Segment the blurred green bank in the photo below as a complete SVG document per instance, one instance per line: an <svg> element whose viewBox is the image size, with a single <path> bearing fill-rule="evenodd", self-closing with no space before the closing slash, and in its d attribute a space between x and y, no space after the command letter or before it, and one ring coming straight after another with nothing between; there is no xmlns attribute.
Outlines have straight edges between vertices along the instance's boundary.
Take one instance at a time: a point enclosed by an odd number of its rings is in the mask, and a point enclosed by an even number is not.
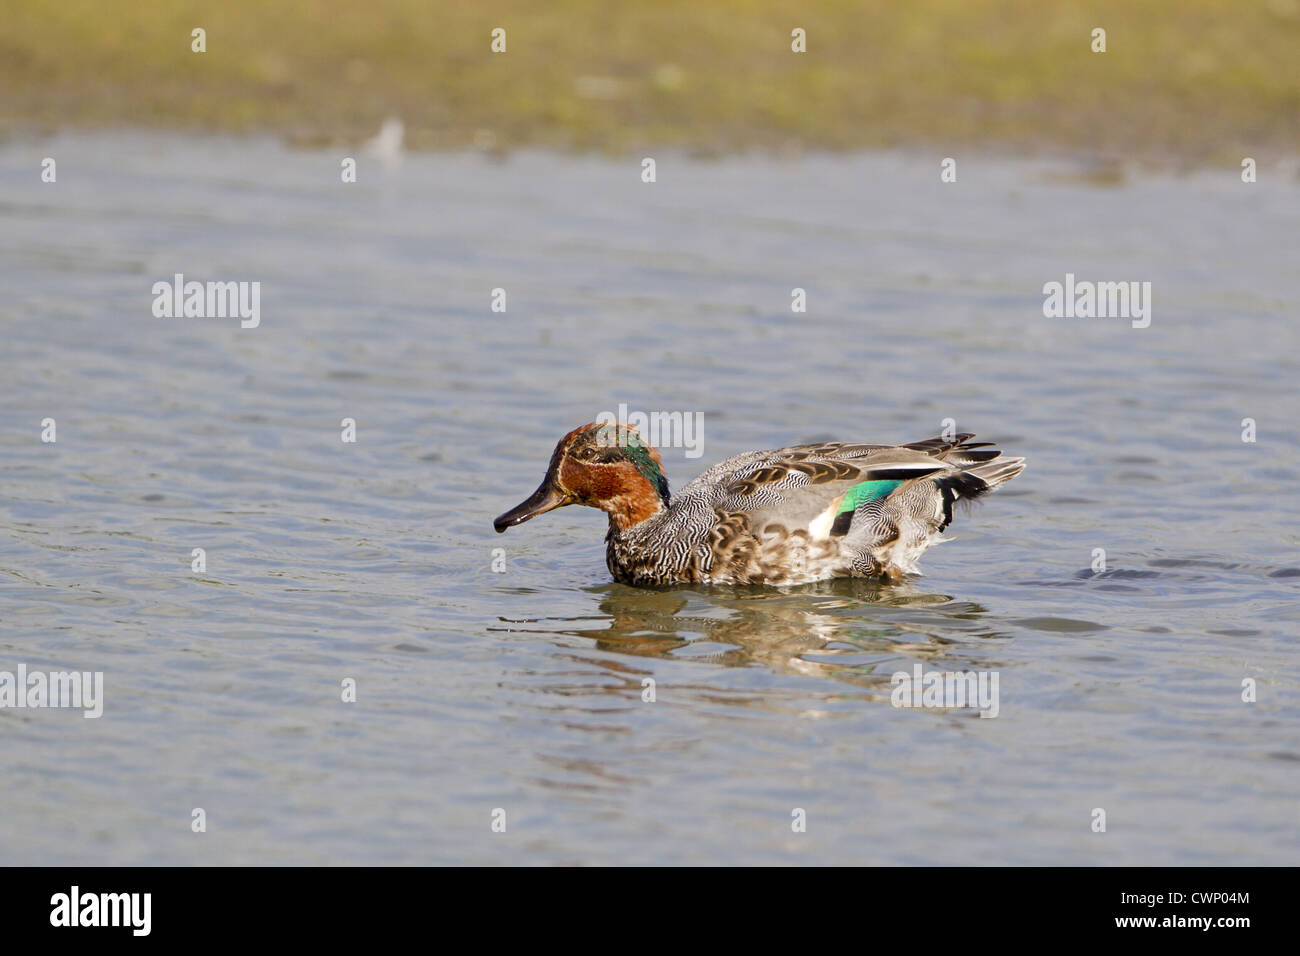
<svg viewBox="0 0 1300 956"><path fill-rule="evenodd" d="M795 3L772 0L645 0L635 3L588 0L437 2L426 0L170 0L6 0L0 22L0 130L119 125L226 131L274 131L302 141L340 141L372 134L389 114L404 120L410 146L535 145L615 151L669 143L711 153L747 148L829 148L994 143L1016 148L1080 150L1217 159L1293 148L1297 137L1300 0L1102 0L1090 3L1013 0L909 0ZM207 52L191 53L191 30L205 29ZM794 28L806 30L807 53L791 52ZM505 29L505 53L490 52L492 29ZM1091 33L1105 29L1107 52L1093 53Z"/></svg>

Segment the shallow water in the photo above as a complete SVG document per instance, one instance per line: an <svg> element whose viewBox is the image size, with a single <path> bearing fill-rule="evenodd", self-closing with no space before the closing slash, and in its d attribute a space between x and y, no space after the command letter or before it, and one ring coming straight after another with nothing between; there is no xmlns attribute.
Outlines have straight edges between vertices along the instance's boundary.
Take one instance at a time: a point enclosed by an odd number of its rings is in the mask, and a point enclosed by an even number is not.
<svg viewBox="0 0 1300 956"><path fill-rule="evenodd" d="M1093 186L1061 163L959 157L959 183L940 184L936 157L906 154L703 162L662 154L653 186L640 182L640 160L418 155L387 171L363 160L359 184L339 183L339 152L294 151L272 142L113 134L0 145L1 428L0 668L104 671L105 713L0 708L0 863L1296 863L1300 812L1297 502L1297 183L1268 170L1250 187L1231 169L1181 177L1130 172L1120 185ZM535 488L558 436L617 406L704 413L703 457L663 450L675 486L730 454L815 439L910 441L939 433L944 418L1029 460L1028 471L957 522L921 563L926 575L894 588L847 580L797 588L637 590L611 583L603 562L603 516L572 507L496 536L490 520ZM153 317L151 285L180 271L190 278L262 282L261 323ZM920 662L930 669L997 671L1000 714L891 707L889 675ZM1070 272L1087 279L1152 281L1153 321L1043 318L1041 286ZM790 313L791 288L807 289L808 313ZM44 156L57 159L57 185L38 180ZM357 680L358 702L340 702L343 679ZM495 287L507 289L507 312L488 309ZM57 443L40 442L45 417L57 420ZM791 832L792 809L806 810L807 833ZM357 442L340 441L345 417L357 420ZM1258 442L1241 441L1245 417L1257 420ZM207 833L190 832L195 807L206 811ZM1258 702L1241 702L1246 677L1257 680ZM1093 808L1106 809L1107 832L1092 832ZM190 570L194 547L206 549L206 572ZM493 809L506 810L506 833L491 832Z"/></svg>

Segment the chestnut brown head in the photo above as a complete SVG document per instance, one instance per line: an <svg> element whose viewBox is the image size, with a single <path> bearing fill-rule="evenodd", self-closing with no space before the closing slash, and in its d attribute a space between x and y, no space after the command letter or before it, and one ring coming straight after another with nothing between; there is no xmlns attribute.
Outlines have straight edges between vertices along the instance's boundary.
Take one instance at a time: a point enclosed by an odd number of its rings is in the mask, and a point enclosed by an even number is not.
<svg viewBox="0 0 1300 956"><path fill-rule="evenodd" d="M611 523L621 531L640 523L668 506L670 498L668 485L658 451L643 441L638 433L629 426L617 423L592 423L574 430L561 439L554 450L545 478L534 493L523 502L495 519L494 526L498 533L548 511L570 504L579 504L598 508L609 514Z"/></svg>

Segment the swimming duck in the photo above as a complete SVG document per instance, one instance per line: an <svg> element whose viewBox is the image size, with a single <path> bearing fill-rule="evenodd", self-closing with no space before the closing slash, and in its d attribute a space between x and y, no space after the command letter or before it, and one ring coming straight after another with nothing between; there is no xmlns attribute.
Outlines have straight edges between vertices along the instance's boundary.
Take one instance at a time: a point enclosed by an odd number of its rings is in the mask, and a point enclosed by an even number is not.
<svg viewBox="0 0 1300 956"><path fill-rule="evenodd" d="M709 469L671 496L660 454L630 425L601 421L575 429L559 440L541 484L531 496L493 521L497 533L566 504L596 506L609 516L606 561L614 580L637 587L694 583L793 585L837 577L872 577L896 581L917 570L915 561L951 523L955 502L975 499L1022 473L1024 458L1004 458L989 442L973 443L969 432L896 446L854 443L819 443L737 455Z"/></svg>

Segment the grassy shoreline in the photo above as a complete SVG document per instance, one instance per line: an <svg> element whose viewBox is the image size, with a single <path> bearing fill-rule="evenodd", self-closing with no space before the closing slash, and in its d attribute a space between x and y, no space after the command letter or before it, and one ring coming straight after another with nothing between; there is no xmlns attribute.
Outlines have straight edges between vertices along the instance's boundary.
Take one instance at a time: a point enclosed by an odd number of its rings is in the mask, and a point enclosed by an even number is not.
<svg viewBox="0 0 1300 956"><path fill-rule="evenodd" d="M620 152L656 145L722 153L751 148L855 149L876 147L987 144L1018 149L1232 161L1269 151L1295 152L1300 135L1300 97L1293 52L1300 47L1300 0L1224 4L1214 0L1101 0L1087 5L1009 0L912 0L900 2L820 2L806 8L773 0L717 0L701 4L667 0L621 7L595 0L505 1L479 5L382 0L357 5L333 0L227 0L218 6L187 0L121 2L10 0L0 21L0 131L126 126L221 132L273 132L301 142L342 142L371 135L388 114L403 118L413 148L542 147ZM1090 33L1098 25L1107 30L1107 52L1092 53ZM207 30L207 53L190 52L192 28ZM506 53L489 51L492 28L506 28ZM807 30L807 53L792 53L790 30Z"/></svg>

